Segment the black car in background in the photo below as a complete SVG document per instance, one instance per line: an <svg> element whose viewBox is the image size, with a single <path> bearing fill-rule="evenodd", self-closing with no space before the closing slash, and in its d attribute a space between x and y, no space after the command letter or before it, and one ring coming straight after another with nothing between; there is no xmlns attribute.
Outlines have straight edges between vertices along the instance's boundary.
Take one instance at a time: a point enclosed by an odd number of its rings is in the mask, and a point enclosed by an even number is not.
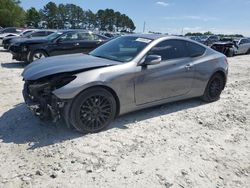
<svg viewBox="0 0 250 188"><path fill-rule="evenodd" d="M214 42L218 42L220 39L220 37L216 35L212 35L210 36L201 36L201 43L206 44L204 45L211 46Z"/></svg>
<svg viewBox="0 0 250 188"><path fill-rule="evenodd" d="M41 38L27 39L17 42L13 44L9 47L9 51L13 54L13 59L20 61L32 62L33 61L50 56L79 53L87 53L106 42L108 38L104 36L87 31L77 30L69 30L67 31L59 31L52 34L46 37Z"/></svg>
<svg viewBox="0 0 250 188"><path fill-rule="evenodd" d="M201 37L199 36L188 36L186 37L197 42L202 43Z"/></svg>
<svg viewBox="0 0 250 188"><path fill-rule="evenodd" d="M48 30L28 30L19 36L15 36L5 37L2 42L3 47L4 49L8 49L11 44L14 43L21 41L24 39L40 37L45 37L55 32L56 31Z"/></svg>
<svg viewBox="0 0 250 188"><path fill-rule="evenodd" d="M234 50L236 46L235 42L233 38L228 38L224 37L226 38L221 38L220 41L216 42L212 44L211 48L221 53L222 53L228 57L232 57L234 54Z"/></svg>
<svg viewBox="0 0 250 188"><path fill-rule="evenodd" d="M21 30L15 27L6 27L8 28L3 28L0 30L0 34L9 33L17 33L21 32Z"/></svg>

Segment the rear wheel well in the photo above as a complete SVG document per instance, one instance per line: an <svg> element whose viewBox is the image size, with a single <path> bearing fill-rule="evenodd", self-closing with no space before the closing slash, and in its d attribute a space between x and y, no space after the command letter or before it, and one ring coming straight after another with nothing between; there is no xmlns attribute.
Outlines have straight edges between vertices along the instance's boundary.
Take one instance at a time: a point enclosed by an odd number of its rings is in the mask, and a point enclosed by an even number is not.
<svg viewBox="0 0 250 188"><path fill-rule="evenodd" d="M218 71L214 73L210 78L211 79L214 75L218 74L219 75L223 78L224 82L223 89L225 88L226 82L226 74L222 71Z"/></svg>
<svg viewBox="0 0 250 188"><path fill-rule="evenodd" d="M250 54L250 47L247 52L247 54Z"/></svg>

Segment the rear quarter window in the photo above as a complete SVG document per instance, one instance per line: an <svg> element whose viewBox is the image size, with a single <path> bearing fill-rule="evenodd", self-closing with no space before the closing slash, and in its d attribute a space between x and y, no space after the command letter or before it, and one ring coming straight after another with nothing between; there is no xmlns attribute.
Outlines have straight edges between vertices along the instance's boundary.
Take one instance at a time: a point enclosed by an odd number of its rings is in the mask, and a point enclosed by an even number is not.
<svg viewBox="0 0 250 188"><path fill-rule="evenodd" d="M191 42L186 42L187 52L188 50L189 57L197 57L201 56L205 53L206 49L206 48L198 44Z"/></svg>
<svg viewBox="0 0 250 188"><path fill-rule="evenodd" d="M168 60L182 58L188 57L188 53L185 46L185 41L172 39L171 40L167 40L160 43L154 47L153 47L149 53L150 54L156 55L160 55L162 58L162 60Z"/></svg>

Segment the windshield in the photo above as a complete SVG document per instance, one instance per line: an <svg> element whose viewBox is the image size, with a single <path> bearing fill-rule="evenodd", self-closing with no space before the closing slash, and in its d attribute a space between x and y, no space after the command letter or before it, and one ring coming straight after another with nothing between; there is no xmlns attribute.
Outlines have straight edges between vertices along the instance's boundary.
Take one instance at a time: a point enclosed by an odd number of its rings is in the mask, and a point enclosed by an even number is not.
<svg viewBox="0 0 250 188"><path fill-rule="evenodd" d="M26 37L30 35L33 31L31 30L27 31L25 31L20 34L20 36L22 36Z"/></svg>
<svg viewBox="0 0 250 188"><path fill-rule="evenodd" d="M34 31L29 31L31 32L28 32L22 35L24 37L28 37L34 33Z"/></svg>
<svg viewBox="0 0 250 188"><path fill-rule="evenodd" d="M125 37L120 37L112 40L109 42L90 52L90 55L103 58L117 61L122 62L128 62L135 58L152 40L144 38L137 37L131 36L123 36Z"/></svg>
<svg viewBox="0 0 250 188"><path fill-rule="evenodd" d="M63 34L64 33L58 32L54 32L56 33L53 33L47 36L46 38L49 40L53 40L57 38L59 36Z"/></svg>

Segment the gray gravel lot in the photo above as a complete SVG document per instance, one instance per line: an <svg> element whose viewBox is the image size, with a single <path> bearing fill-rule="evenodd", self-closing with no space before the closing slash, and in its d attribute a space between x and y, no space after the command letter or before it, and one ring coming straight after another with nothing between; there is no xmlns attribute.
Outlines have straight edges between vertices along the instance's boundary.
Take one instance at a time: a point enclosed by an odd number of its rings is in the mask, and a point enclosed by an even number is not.
<svg viewBox="0 0 250 188"><path fill-rule="evenodd" d="M250 184L250 77L250 56L248 55L234 57L229 59L230 68L228 84L219 101L209 104L204 103L198 99L193 99L165 105L129 114L118 118L107 130L97 134L87 135L82 135L73 130L69 130L63 124L45 124L36 119L26 108L21 93L23 82L20 76L25 64L13 61L10 54L0 48L0 178L0 187L48 187L115 187L163 187L167 188L186 187L212 188L216 187L249 188Z"/></svg>

